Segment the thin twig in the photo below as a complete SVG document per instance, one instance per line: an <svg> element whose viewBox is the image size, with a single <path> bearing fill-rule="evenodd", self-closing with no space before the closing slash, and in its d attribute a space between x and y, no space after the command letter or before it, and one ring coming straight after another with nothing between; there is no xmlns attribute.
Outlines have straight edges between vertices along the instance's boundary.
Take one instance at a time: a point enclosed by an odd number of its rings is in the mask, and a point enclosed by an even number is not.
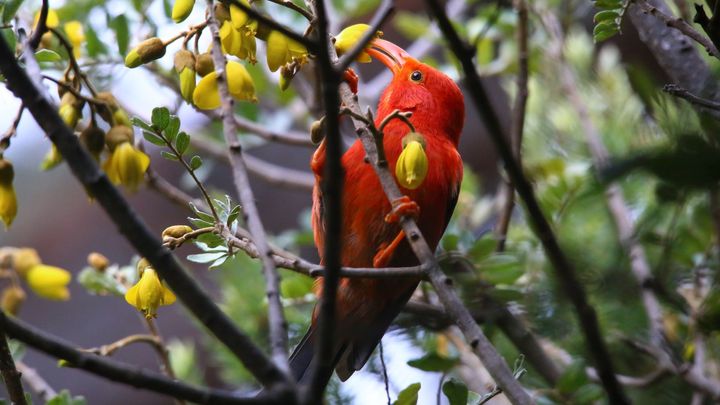
<svg viewBox="0 0 720 405"><path fill-rule="evenodd" d="M102 356L112 356L116 351L135 343L147 343L154 347L155 347L159 344L159 340L155 337L151 335L141 334L136 334L134 335L130 335L112 343L97 347L85 349L80 349L80 351L96 354Z"/></svg>
<svg viewBox="0 0 720 405"><path fill-rule="evenodd" d="M389 385L389 380L387 372L387 368L385 363L384 354L384 350L382 340L379 343L379 355L380 359L385 391L387 398L387 405L391 405L391 401Z"/></svg>
<svg viewBox="0 0 720 405"><path fill-rule="evenodd" d="M48 30L47 23L47 19L49 12L49 0L43 0L42 3L38 20L37 26L35 27L31 37L29 39L29 43L30 47L33 51L39 47L42 37Z"/></svg>
<svg viewBox="0 0 720 405"><path fill-rule="evenodd" d="M661 20L669 27L676 29L688 37L704 47L709 54L717 58L720 58L720 53L714 44L710 40L710 39L700 33L684 20L667 14L658 8L649 3L647 0L631 0L636 4L645 12Z"/></svg>
<svg viewBox="0 0 720 405"><path fill-rule="evenodd" d="M557 278L574 307L582 330L584 334L588 351L592 353L602 381L612 403L624 404L629 402L616 378L612 361L602 336L595 311L588 301L584 288L579 281L574 268L559 245L558 241L538 202L531 185L521 167L514 158L512 151L503 133L499 118L494 110L472 60L475 53L460 37L448 18L441 4L436 0L425 0L433 15L437 18L438 24L453 52L461 63L467 82L467 87L478 111L489 130L489 134L503 160L508 174L520 196L525 203L532 229L540 240L547 256L557 274ZM499 384L505 393L509 395L508 389Z"/></svg>
<svg viewBox="0 0 720 405"><path fill-rule="evenodd" d="M27 45L25 55L25 64L27 72L20 68L5 40L0 35L0 69L5 77L8 89L21 99L41 127L57 147L74 174L102 207L139 254L146 258L190 311L224 344L232 351L263 384L269 385L285 379L284 373L277 369L247 335L241 332L187 273L169 250L165 248L141 220L123 196L100 170L95 161L80 144L78 139L64 123L45 92L28 76L41 77L40 70Z"/></svg>
<svg viewBox="0 0 720 405"><path fill-rule="evenodd" d="M299 13L309 21L313 21L313 14L306 9L296 4L290 0L269 0L270 2L281 5Z"/></svg>
<svg viewBox="0 0 720 405"><path fill-rule="evenodd" d="M147 328L155 342L153 346L160 361L161 369L162 373L171 379L176 380L177 378L175 374L170 361L169 352L164 342L157 326L152 318L146 318L145 316L144 321ZM179 399L175 399L176 405L185 405L185 401Z"/></svg>
<svg viewBox="0 0 720 405"><path fill-rule="evenodd" d="M284 315L279 290L280 278L271 255L265 230L255 203L255 198L251 188L245 163L237 135L237 129L234 117L234 103L228 88L226 72L226 60L223 54L219 33L219 27L214 13L213 0L207 0L207 7L209 18L209 26L214 45L212 50L212 54L218 79L218 87L222 104L221 108L223 119L223 132L227 148L227 153L232 169L233 178L247 224L252 235L261 260L266 283L266 295L269 304L268 315L270 334L270 344L274 363L285 373L289 370L288 351L287 322ZM286 382L292 388L292 382L286 373Z"/></svg>
<svg viewBox="0 0 720 405"><path fill-rule="evenodd" d="M85 370L114 382L152 391L202 404L255 404L282 403L282 399L287 400L287 396L283 397L282 392L271 390L255 398L241 398L234 392L223 390L202 388L179 381L174 381L162 375L134 366L126 365L109 358L79 351L71 344L65 342L61 339L31 326L16 318L10 318L0 311L0 329L4 329L9 336L56 358L65 360L72 367Z"/></svg>
<svg viewBox="0 0 720 405"><path fill-rule="evenodd" d="M49 384L38 372L21 361L17 361L16 366L21 375L23 381L29 388L33 392L45 403L49 401L57 395L57 393Z"/></svg>
<svg viewBox="0 0 720 405"><path fill-rule="evenodd" d="M683 88L676 84L667 84L663 87L663 91L664 91L670 94L684 99L691 103L699 106L706 107L711 109L720 111L720 103L715 101L699 97L693 94L686 89Z"/></svg>
<svg viewBox="0 0 720 405"><path fill-rule="evenodd" d="M265 25L269 28L281 32L287 37L301 44L311 51L314 51L317 46L315 42L310 40L304 36L297 33L285 26L279 23L273 19L261 14L256 10L237 0L230 0L230 4L235 5L248 14L248 16L262 25Z"/></svg>
<svg viewBox="0 0 720 405"><path fill-rule="evenodd" d="M515 157L519 165L522 165L521 152L527 100L529 95L528 87L529 65L528 32L529 26L527 5L524 0L515 0L513 4L518 16L516 35L516 40L518 44L518 65L517 88L512 114L512 119L510 133L511 146ZM505 200L495 232L498 239L496 251L500 252L504 251L509 227L515 204L515 187L509 179L505 188Z"/></svg>
<svg viewBox="0 0 720 405"><path fill-rule="evenodd" d="M26 405L27 403L21 380L21 374L17 369L13 358L9 348L6 335L6 331L4 327L0 327L0 373L5 384L9 398L13 404L22 405Z"/></svg>
<svg viewBox="0 0 720 405"><path fill-rule="evenodd" d="M25 107L22 102L17 113L11 125L5 133L0 138L0 156L8 148L10 144L10 140L17 132L18 127L24 111Z"/></svg>

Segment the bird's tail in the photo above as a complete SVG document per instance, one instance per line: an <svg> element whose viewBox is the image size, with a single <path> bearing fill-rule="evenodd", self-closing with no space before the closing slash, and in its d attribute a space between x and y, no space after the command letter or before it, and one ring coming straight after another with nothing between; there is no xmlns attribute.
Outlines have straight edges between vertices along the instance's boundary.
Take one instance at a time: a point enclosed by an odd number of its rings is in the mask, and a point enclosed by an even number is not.
<svg viewBox="0 0 720 405"><path fill-rule="evenodd" d="M316 334L317 328L316 324L311 324L308 330L289 358L291 372L299 386L310 384L311 372L314 368L317 360L314 359ZM332 365L336 364L341 354L344 350L344 344L337 342L335 346L333 362ZM325 386L333 374L333 368L329 368L327 374L321 377Z"/></svg>

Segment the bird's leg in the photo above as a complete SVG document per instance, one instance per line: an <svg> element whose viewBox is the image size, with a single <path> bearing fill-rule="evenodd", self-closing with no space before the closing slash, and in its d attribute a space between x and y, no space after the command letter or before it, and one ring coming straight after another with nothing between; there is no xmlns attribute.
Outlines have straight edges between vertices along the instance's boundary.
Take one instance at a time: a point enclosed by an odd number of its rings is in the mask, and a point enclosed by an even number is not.
<svg viewBox="0 0 720 405"><path fill-rule="evenodd" d="M349 86L351 90L354 94L357 94L358 88L358 83L359 79L357 75L352 68L349 68L344 71L343 75L343 79Z"/></svg>
<svg viewBox="0 0 720 405"><path fill-rule="evenodd" d="M420 211L420 207L406 195L392 201L392 210L385 218L385 222L390 223L397 223L404 216L410 216L416 219L419 215ZM378 268L387 267L395 251L405 237L404 231L400 230L392 242L387 245L383 244L378 252L374 257L373 262L373 267Z"/></svg>

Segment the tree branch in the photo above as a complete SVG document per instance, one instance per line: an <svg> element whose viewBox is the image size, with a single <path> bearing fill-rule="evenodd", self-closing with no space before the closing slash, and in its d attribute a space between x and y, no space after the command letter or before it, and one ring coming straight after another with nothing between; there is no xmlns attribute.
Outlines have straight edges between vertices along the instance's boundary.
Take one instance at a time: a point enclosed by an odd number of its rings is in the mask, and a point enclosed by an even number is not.
<svg viewBox="0 0 720 405"><path fill-rule="evenodd" d="M663 87L663 91L680 98L684 99L693 104L699 106L709 108L715 110L720 111L720 103L714 101L699 97L693 94L687 90L675 84L667 84Z"/></svg>
<svg viewBox="0 0 720 405"><path fill-rule="evenodd" d="M228 89L226 70L226 59L222 52L222 46L219 35L219 27L214 13L213 0L207 0L207 10L210 30L212 34L213 44L212 54L217 74L218 87L222 104L221 108L223 120L223 133L228 150L227 155L231 165L234 182L242 207L244 218L254 239L256 248L261 262L266 283L266 296L268 300L268 316L271 352L275 363L285 374L285 382L292 388L292 381L287 374L289 367L288 359L287 322L284 315L279 290L280 278L271 255L264 227L255 203L255 198L250 185L245 163L237 136L236 122L234 118L234 103Z"/></svg>
<svg viewBox="0 0 720 405"><path fill-rule="evenodd" d="M35 328L18 319L9 317L0 311L0 328L5 330L8 335L34 348L58 359L66 360L72 367L84 370L117 383L125 384L201 404L250 404L285 403L288 398L280 391L269 391L264 395L253 398L241 398L232 392L221 390L201 388L178 381L174 381L166 377L135 366L126 365L108 358L76 350L73 345L65 342L61 339Z"/></svg>
<svg viewBox="0 0 720 405"><path fill-rule="evenodd" d="M96 162L83 148L74 134L65 125L47 96L17 63L4 38L0 38L0 69L6 78L7 87L24 102L25 106L56 146L70 167L73 173L103 208L122 233L137 251L150 262L189 310L223 343L238 357L261 383L268 385L284 380L284 374L271 363L258 347L254 345L247 335L241 332L187 273L168 249L164 248L158 239L154 237L126 200L99 169ZM40 77L39 68L26 45L25 60L26 68L33 73L33 77Z"/></svg>
<svg viewBox="0 0 720 405"><path fill-rule="evenodd" d="M584 288L578 279L574 268L561 248L549 223L542 212L530 183L516 160L502 130L499 119L492 106L472 60L474 53L458 35L445 13L443 8L437 0L425 0L429 8L438 21L439 26L454 53L461 63L470 93L480 114L489 130L489 134L504 162L508 174L525 204L529 217L529 221L535 233L542 243L545 252L557 274L557 278L574 307L589 350L592 354L604 387L607 392L611 403L624 404L629 402L616 378L612 361L602 336L595 311L588 301Z"/></svg>
<svg viewBox="0 0 720 405"><path fill-rule="evenodd" d="M14 405L26 405L27 403L24 390L21 381L21 374L17 369L8 345L7 339L6 337L7 333L4 327L0 326L0 373L5 384L9 398Z"/></svg>

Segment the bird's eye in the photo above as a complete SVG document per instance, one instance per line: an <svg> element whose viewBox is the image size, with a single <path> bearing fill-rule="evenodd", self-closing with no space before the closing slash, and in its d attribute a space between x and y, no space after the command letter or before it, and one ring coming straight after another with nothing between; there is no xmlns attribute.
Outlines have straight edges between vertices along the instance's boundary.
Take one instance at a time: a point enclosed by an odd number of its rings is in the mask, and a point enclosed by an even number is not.
<svg viewBox="0 0 720 405"><path fill-rule="evenodd" d="M420 82L423 78L423 73L418 70L416 70L412 72L410 76L410 79L415 82Z"/></svg>

